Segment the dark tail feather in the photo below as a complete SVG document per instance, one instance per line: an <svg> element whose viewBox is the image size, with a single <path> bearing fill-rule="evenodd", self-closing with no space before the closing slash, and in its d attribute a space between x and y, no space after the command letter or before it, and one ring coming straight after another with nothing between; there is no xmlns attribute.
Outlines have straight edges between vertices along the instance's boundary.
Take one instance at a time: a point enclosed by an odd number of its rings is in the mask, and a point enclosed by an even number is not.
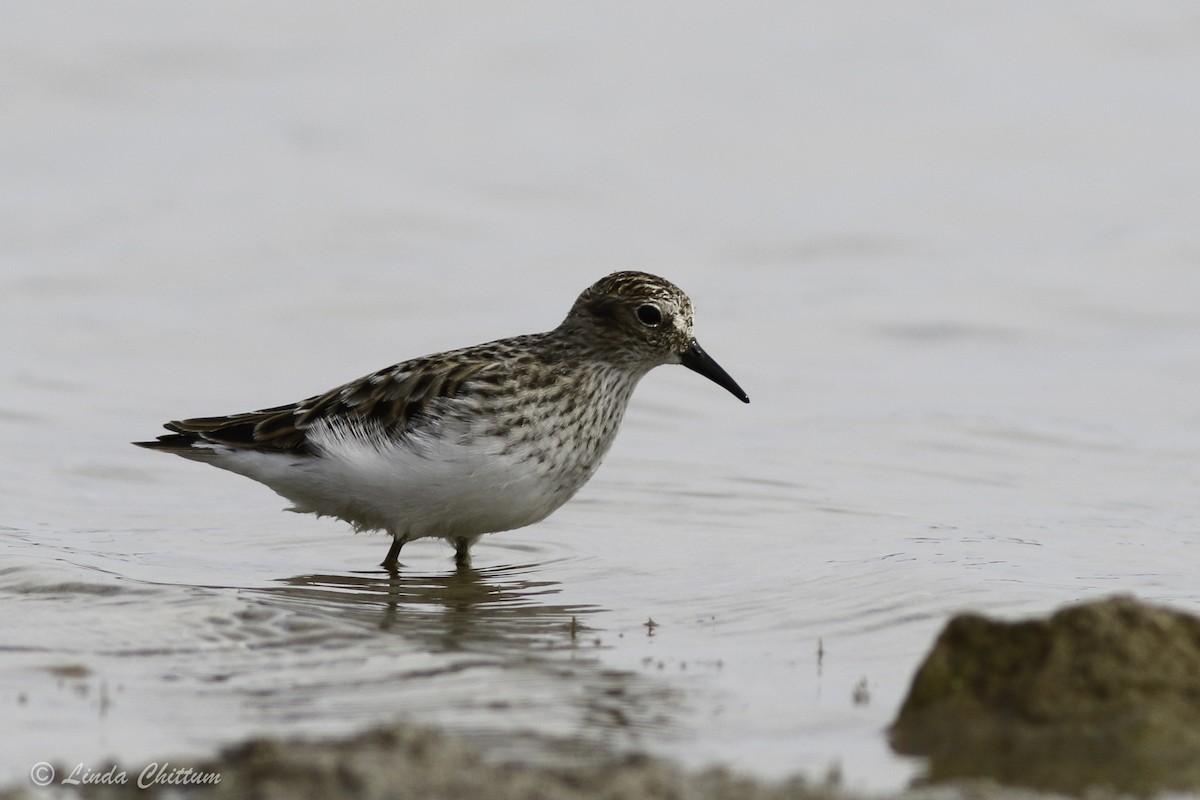
<svg viewBox="0 0 1200 800"><path fill-rule="evenodd" d="M153 441L132 442L132 444L149 449L171 452L178 452L192 449L193 445L202 440L199 435L190 433L174 433L162 435Z"/></svg>

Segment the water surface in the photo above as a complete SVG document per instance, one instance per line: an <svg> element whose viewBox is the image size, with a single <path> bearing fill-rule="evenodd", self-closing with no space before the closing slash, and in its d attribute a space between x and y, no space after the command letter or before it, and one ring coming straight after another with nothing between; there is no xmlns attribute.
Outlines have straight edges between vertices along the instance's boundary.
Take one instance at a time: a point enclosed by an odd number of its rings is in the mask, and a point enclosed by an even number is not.
<svg viewBox="0 0 1200 800"><path fill-rule="evenodd" d="M894 7L664 4L630 10L460 3L426 9L211 5L184 10L67 4L22 5L0 34L7 122L0 134L0 595L7 622L0 637L0 782L22 782L35 761L94 764L203 754L252 734L332 736L399 719L441 726L488 742L498 757L553 759L638 749L773 777L838 769L852 788L898 789L921 765L890 755L883 733L931 639L950 615L969 609L1010 618L1117 591L1200 611L1192 558L1200 537L1200 244L1195 141L1200 26L1188 4L1008 6L1001 15L939 2ZM291 401L407 357L556 325L578 292L607 272L626 267L663 273L693 295L701 343L751 394L748 407L687 370L662 367L643 381L607 464L575 500L542 524L482 540L471 572L454 573L450 548L424 541L407 547L399 579L375 570L387 540L291 513L268 490L236 476L128 446L173 417L234 412Z"/></svg>

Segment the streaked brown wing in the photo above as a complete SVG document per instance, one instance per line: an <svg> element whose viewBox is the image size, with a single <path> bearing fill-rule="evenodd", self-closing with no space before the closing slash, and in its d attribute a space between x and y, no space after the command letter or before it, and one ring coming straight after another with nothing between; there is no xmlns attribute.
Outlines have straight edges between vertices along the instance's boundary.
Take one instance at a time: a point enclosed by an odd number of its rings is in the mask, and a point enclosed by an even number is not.
<svg viewBox="0 0 1200 800"><path fill-rule="evenodd" d="M170 422L164 426L175 434L162 436L155 442L139 443L157 449L182 449L200 441L241 448L301 455L310 453L306 431L319 420L336 419L372 422L391 435L400 436L416 425L433 400L456 397L470 378L492 383L503 379L494 362L450 359L443 356L417 359L396 365L297 403L228 416L194 418Z"/></svg>

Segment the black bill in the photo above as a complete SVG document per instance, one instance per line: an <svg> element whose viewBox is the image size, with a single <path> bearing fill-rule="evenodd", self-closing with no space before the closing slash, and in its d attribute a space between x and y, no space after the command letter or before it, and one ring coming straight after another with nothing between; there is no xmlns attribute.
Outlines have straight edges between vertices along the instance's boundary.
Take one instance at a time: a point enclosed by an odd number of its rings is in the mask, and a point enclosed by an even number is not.
<svg viewBox="0 0 1200 800"><path fill-rule="evenodd" d="M686 367L711 380L729 391L745 403L749 403L749 398L733 378L708 355L700 346L694 338L687 349L680 354L681 363Z"/></svg>

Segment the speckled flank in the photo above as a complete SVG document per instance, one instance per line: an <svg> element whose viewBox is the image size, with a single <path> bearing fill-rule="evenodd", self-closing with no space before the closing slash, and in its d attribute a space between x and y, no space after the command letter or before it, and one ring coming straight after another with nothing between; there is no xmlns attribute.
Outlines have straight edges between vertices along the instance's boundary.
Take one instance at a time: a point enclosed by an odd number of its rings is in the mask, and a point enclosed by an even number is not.
<svg viewBox="0 0 1200 800"><path fill-rule="evenodd" d="M692 303L680 289L660 278L641 272L617 272L602 279L581 294L562 323L553 331L514 337L399 363L298 403L228 416L186 419L166 424L171 433L140 445L213 464L263 482L294 503L297 510L339 517L362 529L386 529L399 543L431 535L468 543L481 534L523 526L542 519L567 500L595 473L616 435L634 387L651 368L678 362L699 349L694 340ZM729 380L724 385L744 400L744 393Z"/></svg>

